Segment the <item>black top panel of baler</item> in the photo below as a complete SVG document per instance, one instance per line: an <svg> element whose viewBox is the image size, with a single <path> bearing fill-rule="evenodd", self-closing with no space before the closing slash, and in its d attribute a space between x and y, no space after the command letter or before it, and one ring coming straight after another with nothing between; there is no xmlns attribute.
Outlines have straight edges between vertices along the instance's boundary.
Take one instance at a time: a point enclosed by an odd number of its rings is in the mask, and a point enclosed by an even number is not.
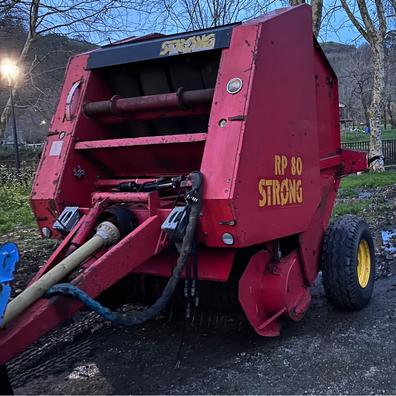
<svg viewBox="0 0 396 396"><path fill-rule="evenodd" d="M183 33L179 34L164 36L154 39L143 41L130 42L113 46L109 46L93 51L90 55L88 60L87 69L89 70L124 64L141 61L191 53L216 49L220 49L229 47L232 30L235 24L220 27Z"/></svg>

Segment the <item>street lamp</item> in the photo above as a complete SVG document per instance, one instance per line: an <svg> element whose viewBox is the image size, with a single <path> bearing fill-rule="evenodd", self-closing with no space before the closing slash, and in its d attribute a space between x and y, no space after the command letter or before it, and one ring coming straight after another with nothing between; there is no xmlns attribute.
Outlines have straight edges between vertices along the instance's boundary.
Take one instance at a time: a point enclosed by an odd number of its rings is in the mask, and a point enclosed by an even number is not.
<svg viewBox="0 0 396 396"><path fill-rule="evenodd" d="M3 76L7 79L9 89L11 106L12 117L13 123L13 130L14 144L15 154L16 166L18 173L20 170L20 160L18 143L16 122L14 101L13 90L19 71L18 67L16 63L9 59L4 59L0 66L0 71Z"/></svg>

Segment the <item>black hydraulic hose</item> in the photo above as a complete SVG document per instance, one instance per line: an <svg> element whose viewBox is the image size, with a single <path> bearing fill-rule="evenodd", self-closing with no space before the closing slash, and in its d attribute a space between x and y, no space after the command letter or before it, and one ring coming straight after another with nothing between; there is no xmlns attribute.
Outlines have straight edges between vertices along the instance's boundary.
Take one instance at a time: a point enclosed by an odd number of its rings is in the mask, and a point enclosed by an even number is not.
<svg viewBox="0 0 396 396"><path fill-rule="evenodd" d="M112 311L99 303L82 290L71 284L58 284L49 289L45 296L48 298L54 295L66 295L78 299L91 309L96 312L104 318L115 324L125 326L134 326L145 322L160 314L170 300L180 279L181 273L186 264L195 241L195 236L202 205L202 182L203 178L201 172L195 171L188 176L191 181L192 188L186 195L187 204L190 208L189 218L185 233L180 250L180 253L176 265L170 278L161 295L155 303L143 311L130 313L121 313L116 311Z"/></svg>

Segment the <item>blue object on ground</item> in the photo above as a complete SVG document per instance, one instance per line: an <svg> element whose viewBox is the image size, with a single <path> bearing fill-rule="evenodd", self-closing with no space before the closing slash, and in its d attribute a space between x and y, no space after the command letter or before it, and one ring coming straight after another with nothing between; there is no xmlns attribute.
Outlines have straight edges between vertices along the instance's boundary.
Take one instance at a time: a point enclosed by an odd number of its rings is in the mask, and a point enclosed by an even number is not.
<svg viewBox="0 0 396 396"><path fill-rule="evenodd" d="M3 317L10 297L11 291L11 287L9 283L14 279L13 275L16 265L20 261L20 256L18 248L15 243L8 242L4 244L0 247L0 325L2 325Z"/></svg>
<svg viewBox="0 0 396 396"><path fill-rule="evenodd" d="M396 240L396 230L394 229L392 230L382 230L381 233L382 238L385 249L388 253L395 253L396 251L396 246L395 248L394 243Z"/></svg>

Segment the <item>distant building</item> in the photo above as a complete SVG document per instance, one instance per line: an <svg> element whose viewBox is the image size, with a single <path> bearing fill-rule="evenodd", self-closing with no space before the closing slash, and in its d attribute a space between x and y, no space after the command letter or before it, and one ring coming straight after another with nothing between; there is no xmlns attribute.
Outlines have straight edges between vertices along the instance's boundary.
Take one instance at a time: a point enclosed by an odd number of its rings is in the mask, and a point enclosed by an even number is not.
<svg viewBox="0 0 396 396"><path fill-rule="evenodd" d="M349 113L348 109L346 105L340 102L339 103L339 116L341 127L346 127L348 123L352 123L353 120L349 118Z"/></svg>

